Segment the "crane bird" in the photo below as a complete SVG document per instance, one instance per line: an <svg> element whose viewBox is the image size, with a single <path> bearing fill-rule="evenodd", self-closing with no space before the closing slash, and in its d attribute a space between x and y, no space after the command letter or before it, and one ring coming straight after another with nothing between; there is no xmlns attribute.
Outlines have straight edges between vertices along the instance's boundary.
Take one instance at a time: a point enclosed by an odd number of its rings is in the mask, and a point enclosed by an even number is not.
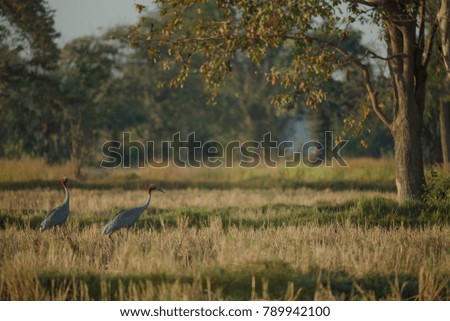
<svg viewBox="0 0 450 321"><path fill-rule="evenodd" d="M70 212L69 208L69 204L70 194L68 189L66 185L68 182L68 177L61 177L61 184L65 192L65 199L61 206L55 208L46 215L40 226L40 231L42 232L53 227L58 226L62 226L66 221Z"/></svg>
<svg viewBox="0 0 450 321"><path fill-rule="evenodd" d="M126 210L118 214L105 225L101 233L103 235L108 235L112 241L111 235L120 229L125 228L129 229L134 225L139 218L142 213L147 209L150 203L151 197L151 191L156 190L165 193L162 189L157 188L155 185L151 184L148 188L148 197L146 203L142 206Z"/></svg>

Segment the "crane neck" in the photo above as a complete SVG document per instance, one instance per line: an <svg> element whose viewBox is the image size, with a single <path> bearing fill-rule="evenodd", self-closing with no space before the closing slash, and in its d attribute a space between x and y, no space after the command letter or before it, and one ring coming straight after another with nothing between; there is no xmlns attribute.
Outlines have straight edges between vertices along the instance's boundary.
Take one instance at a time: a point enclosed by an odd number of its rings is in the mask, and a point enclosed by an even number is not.
<svg viewBox="0 0 450 321"><path fill-rule="evenodd" d="M68 189L64 184L63 182L62 184L63 188L65 191L65 198L64 202L68 202L70 197L70 193Z"/></svg>
<svg viewBox="0 0 450 321"><path fill-rule="evenodd" d="M151 193L150 191L146 202L143 206L145 208L147 208L149 206L151 198Z"/></svg>

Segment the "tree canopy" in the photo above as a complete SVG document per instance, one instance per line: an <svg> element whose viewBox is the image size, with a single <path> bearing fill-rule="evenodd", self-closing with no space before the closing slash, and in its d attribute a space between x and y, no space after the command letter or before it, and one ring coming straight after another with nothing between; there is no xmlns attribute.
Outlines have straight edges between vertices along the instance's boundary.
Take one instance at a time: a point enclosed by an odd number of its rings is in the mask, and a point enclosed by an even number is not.
<svg viewBox="0 0 450 321"><path fill-rule="evenodd" d="M55 93L56 83L52 73L55 69L59 56L59 51L54 40L60 35L54 29L53 11L49 9L45 1L13 1L1 0L0 5L0 117L3 124L0 130L3 140L0 149L0 153L21 155L25 149L29 155L45 155L50 159L55 141L53 138L61 129L55 117L59 112L55 106L53 98ZM42 106L53 106L47 109Z"/></svg>
<svg viewBox="0 0 450 321"><path fill-rule="evenodd" d="M287 138L289 123L308 122L312 138L322 140L323 130L353 131L362 145L369 146L370 155L388 154L393 142L397 174L397 184L400 200L420 197L424 181L422 139L435 140L439 133L432 129L438 112L425 112L426 84L431 79L431 89L440 93L439 77L428 77L429 66L436 46L443 47L442 54L446 57L446 33L441 31L442 37L436 37L438 31L449 27L441 17L447 12L444 1L363 1L341 0L330 1L170 0L156 1L158 12L145 12L139 23L131 28L114 27L101 36L75 39L59 50L54 41L58 35L54 28L53 13L44 1L0 1L0 118L2 122L0 152L4 156L32 155L55 161L72 158L79 168L100 150L101 141L121 138L122 131L130 131L136 139L160 141L170 139L177 131L185 135L193 131L202 141L258 140L269 130L274 137ZM357 25L362 23L377 27L386 50L374 52L360 44L365 31L357 31ZM429 104L436 104L434 97L430 95ZM361 155L361 150L351 155Z"/></svg>
<svg viewBox="0 0 450 321"><path fill-rule="evenodd" d="M145 19L135 26L132 44L136 47L145 46L149 58L160 63L166 70L178 69L177 76L167 82L168 87L183 86L190 73L200 73L215 98L217 87L233 69L233 58L244 52L254 63L261 63L269 52L276 48L283 48L291 58L289 66L273 64L265 75L270 83L284 87L284 92L274 96L273 105L288 107L295 105L299 97L306 96L306 105L316 107L325 97L323 87L337 69L351 64L360 70L366 92L369 108L390 131L395 143L396 180L399 200L421 197L424 180L421 139L423 124L427 71L432 52L437 26L435 3L425 1L343 0L282 1L224 0L211 1L197 0L157 0L156 3L163 18L159 24L146 24ZM386 50L383 55L367 50L361 54L343 46L354 23L367 21L381 27ZM375 75L370 70L370 60L387 61L393 95L387 105L380 99L374 84ZM201 56L203 63L197 68L191 64L195 56ZM368 110L362 107L362 114ZM138 5L138 10L142 9L142 5ZM211 14L211 7L216 10Z"/></svg>

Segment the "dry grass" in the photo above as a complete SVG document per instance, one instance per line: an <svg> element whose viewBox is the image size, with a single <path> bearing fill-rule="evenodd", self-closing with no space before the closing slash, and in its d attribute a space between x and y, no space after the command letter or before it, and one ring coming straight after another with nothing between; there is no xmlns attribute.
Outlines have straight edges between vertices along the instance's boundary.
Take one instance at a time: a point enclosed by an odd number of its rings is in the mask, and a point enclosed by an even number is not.
<svg viewBox="0 0 450 321"><path fill-rule="evenodd" d="M67 173L73 173L73 167L71 163L57 164L50 165L41 159L24 159L18 160L0 159L0 182L24 182L36 180L57 180L61 177L70 175Z"/></svg>
<svg viewBox="0 0 450 321"><path fill-rule="evenodd" d="M295 275L306 275L318 270L330 275L337 271L351 280L360 280L375 275L389 277L401 275L408 275L418 280L417 295L409 299L433 299L442 298L442 291L446 290L450 273L450 228L432 227L420 230L416 229L402 228L392 231L380 228L366 228L348 225L268 228L259 230L231 228L225 232L219 221L212 221L209 227L198 229L189 228L181 221L178 227L161 231L139 230L120 236L112 243L106 238L99 235L99 225L81 230L70 228L62 233L40 233L30 229L19 230L10 228L1 232L0 237L2 263L0 271L0 292L4 299L20 300L53 299L67 299L74 289L67 291L55 286L52 291L46 291L38 281L41 274L52 273L67 275L98 273L104 276L147 276L168 275L178 282L166 282L156 285L151 282L136 281L133 285L141 287L135 295L140 299L206 299L201 280L207 280L224 271L229 275L247 274L247 291L251 290L251 277L267 274L266 280L271 280L271 274L290 272L294 274L286 277L296 281ZM163 284L167 287L179 286L175 292L163 295L160 288ZM208 293L219 299L228 298L217 287L215 293ZM400 299L401 292L395 297L394 288L384 299ZM325 290L316 285L312 290L318 292ZM375 299L375 295L362 291L369 298ZM327 293L339 299L340 293ZM112 295L106 291L104 298ZM86 287L84 295L90 295ZM288 287L288 281L281 286Z"/></svg>
<svg viewBox="0 0 450 321"><path fill-rule="evenodd" d="M225 184L233 184L252 181L265 184L297 181L310 183L319 182L348 181L370 182L381 181L394 181L394 170L393 161L389 159L347 159L349 167L340 167L335 164L331 167L322 166L317 168L309 168L301 165L295 168L285 168L281 165L275 168L269 168L262 166L255 168L243 168L236 166L232 168L218 168L214 169L204 168L180 168L173 165L163 168L153 168L147 167L139 169L126 169L122 168L112 169L103 169L98 166L84 168L85 181L106 182L112 183L116 181L135 179L169 182L219 182ZM69 162L61 164L49 165L39 159L32 159L14 160L0 159L0 182L52 181L64 176L72 177L74 172L73 165Z"/></svg>
<svg viewBox="0 0 450 321"><path fill-rule="evenodd" d="M213 190L191 189L169 190L165 194L154 192L152 198L152 207L160 209L173 209L190 207L203 208L219 208L232 206L237 207L247 207L280 204L296 204L303 205L326 204L341 204L357 198L378 196L391 199L395 199L395 194L386 192L363 192L355 190L350 190L333 192L329 190L318 191L306 188L281 190L277 189L251 190L238 188L227 190ZM120 209L134 207L146 201L147 194L145 190L140 191L136 190L130 191L121 189L103 190L93 190L71 189L71 208L73 216L82 216L100 214L110 215L112 211ZM39 188L31 190L5 191L0 192L0 208L15 214L24 209L29 209L38 213L46 212L63 202L64 196L62 190L52 190Z"/></svg>
<svg viewBox="0 0 450 321"><path fill-rule="evenodd" d="M450 225L423 224L413 228L399 224L386 226L353 224L348 220L333 220L333 211L327 220L321 223L313 217L321 214L316 204L328 204L344 218L348 209L335 205L364 197L395 198L395 193L338 189L280 188L283 182L300 180L334 182L391 180L393 173L390 161L351 160L351 169L277 169L233 170L178 169L114 171L89 170L89 180L96 182L109 181L110 187L117 181L137 178L146 182L157 181L204 182L217 181L222 184L245 182L254 179L265 182L264 188L238 188L210 189L198 188L172 189L165 194L155 193L150 206L159 210L160 228L153 228L149 225L114 236L114 242L100 235L100 224L119 210L142 204L146 198L146 191L120 188L86 190L80 187L71 189L71 214L67 226L61 230L40 233L29 224L6 223L0 231L0 300L85 300L94 299L147 300L304 299L404 300L450 300ZM27 182L33 180L55 180L55 189L33 188L0 191L0 214L18 217L26 215L39 219L47 211L61 202L64 196L57 184L57 179L71 170L69 165L50 167L41 161L16 162L0 160L0 182ZM243 225L224 226L221 217L210 215L206 225L191 225L185 210L206 215L225 208L231 212L230 218L259 220L261 224L250 227ZM392 203L369 202L353 208L363 219L365 214L382 217L379 211ZM296 215L307 215L310 210L313 215L306 225L300 225L288 219ZM164 215L166 209L176 220L176 225L170 225ZM277 218L281 224L271 225L266 218ZM287 205L306 205L300 210L295 207L283 208Z"/></svg>

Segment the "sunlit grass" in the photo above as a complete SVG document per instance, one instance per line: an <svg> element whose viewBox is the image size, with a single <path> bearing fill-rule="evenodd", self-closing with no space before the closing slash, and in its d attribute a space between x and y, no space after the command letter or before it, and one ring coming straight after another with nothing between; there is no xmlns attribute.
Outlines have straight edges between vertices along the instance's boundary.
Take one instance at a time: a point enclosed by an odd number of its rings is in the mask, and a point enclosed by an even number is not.
<svg viewBox="0 0 450 321"><path fill-rule="evenodd" d="M189 200L193 190L171 190L169 199L163 194L155 194L150 210L140 218L134 230L113 235L114 243L100 234L101 228L119 209L143 201L139 191L107 190L73 190L71 215L64 229L38 233L38 225L46 211L42 208L56 192L39 189L17 193L3 192L0 202L0 299L9 300L78 299L202 300L215 299L355 299L449 299L450 251L449 207L431 208L422 203L401 205L387 198L363 196L353 191L354 200L335 204L319 202L310 205L310 199L315 193L317 200L328 197L335 202L340 202L334 192L308 191L310 197L292 197L297 191L281 194L281 204L265 196L276 191L261 190L195 191L203 196L196 200ZM235 191L234 198L225 196ZM28 194L43 202L36 202ZM9 210L5 206L17 206Z"/></svg>
<svg viewBox="0 0 450 321"><path fill-rule="evenodd" d="M0 182L26 182L40 180L56 180L63 176L69 176L69 174L73 173L73 165L69 162L62 164L54 164L50 165L41 159L22 159L16 160L4 159L0 159Z"/></svg>
<svg viewBox="0 0 450 321"><path fill-rule="evenodd" d="M114 243L99 234L99 226L95 225L81 230L71 227L62 232L41 234L35 230L10 228L0 233L2 263L0 277L0 294L3 299L54 299L83 298L82 292L91 299L120 298L117 281L138 287L134 299L162 299L161 287L182 286L167 299L207 299L206 283L210 282L211 299L252 299L252 278L256 279L259 289L262 282L268 282L266 298L283 299L290 283L296 290L301 289L299 299L313 299L320 294L321 288L330 287L327 295L337 299L449 299L450 261L448 251L450 244L450 231L448 227L431 227L423 229L398 228L393 231L375 227L369 228L347 224L270 227L255 230L235 227L224 230L220 221L213 220L210 225L199 229L189 227L180 220L177 227L164 229L159 231L142 229L115 237ZM65 286L74 287L72 283L82 281L86 287L64 291ZM102 281L111 288L102 293L99 285ZM125 289L121 298L131 298L133 293ZM400 288L393 290L395 279L401 281ZM193 286L201 291L191 291ZM421 289L426 289L427 293L421 293Z"/></svg>
<svg viewBox="0 0 450 321"><path fill-rule="evenodd" d="M89 168L83 181L69 184L71 195L71 212L65 228L38 233L38 225L48 211L62 202L64 195L59 183L59 176L70 176L71 164L52 166L38 160L14 161L0 160L0 200L0 300L228 300L278 299L283 300L450 300L450 210L448 202L436 203L413 202L399 204L395 201L394 174L391 160L349 160L349 168L310 168L203 169L131 169L111 170ZM146 186L150 181L168 187L166 194L154 192L149 210L139 220L134 229L113 235L114 243L100 234L102 226L120 210L144 204L147 196Z"/></svg>
<svg viewBox="0 0 450 321"><path fill-rule="evenodd" d="M331 167L322 166L317 168L310 168L303 165L293 168L287 168L281 164L275 168L269 168L264 166L260 166L256 168L244 168L236 166L232 168L218 168L214 169L204 168L180 168L173 166L157 169L147 167L142 169L124 169L108 170L109 178L145 178L168 182L200 182L204 183L213 182L219 182L225 184L239 184L251 186L276 187L286 185L295 182L304 183L346 181L371 182L377 181L385 182L394 180L394 174L393 163L389 160L357 159L348 160L349 167L341 167L335 164Z"/></svg>
<svg viewBox="0 0 450 321"><path fill-rule="evenodd" d="M185 189L169 190L165 193L153 192L151 207L160 209L195 208L220 208L233 206L238 207L248 207L278 204L304 205L323 204L333 205L346 203L351 200L363 197L372 197L376 196L394 199L396 193L351 190L334 192L328 191L319 192L315 190L305 188L284 190L279 188L250 190L237 188L228 190L206 189ZM116 209L135 207L144 203L147 197L147 192L144 185L141 190L126 190L119 188L104 190L85 190L78 188L69 188L71 195L71 208L74 215L88 216L97 213L108 213ZM53 189L41 188L26 190L1 191L0 210L9 211L13 213L26 211L33 213L46 212L60 204L64 198L64 191L55 183Z"/></svg>
<svg viewBox="0 0 450 321"><path fill-rule="evenodd" d="M180 168L173 165L165 168L127 168L105 169L95 165L84 169L84 178L80 180L79 184L96 187L121 187L127 189L139 188L151 182L159 183L169 188L212 188L219 189L242 188L248 189L297 188L304 187L318 189L332 188L336 190L356 189L393 191L395 189L394 170L391 160L387 159L376 160L370 159L351 159L347 161L350 167L340 167L335 164L331 167L310 168L303 165L293 168L286 168L281 164L275 168L260 166L256 168L242 168L238 166L231 168ZM17 189L24 187L48 186L63 176L73 177L73 166L69 163L54 165L49 165L41 160L10 160L0 159L0 185L7 189L13 186Z"/></svg>

